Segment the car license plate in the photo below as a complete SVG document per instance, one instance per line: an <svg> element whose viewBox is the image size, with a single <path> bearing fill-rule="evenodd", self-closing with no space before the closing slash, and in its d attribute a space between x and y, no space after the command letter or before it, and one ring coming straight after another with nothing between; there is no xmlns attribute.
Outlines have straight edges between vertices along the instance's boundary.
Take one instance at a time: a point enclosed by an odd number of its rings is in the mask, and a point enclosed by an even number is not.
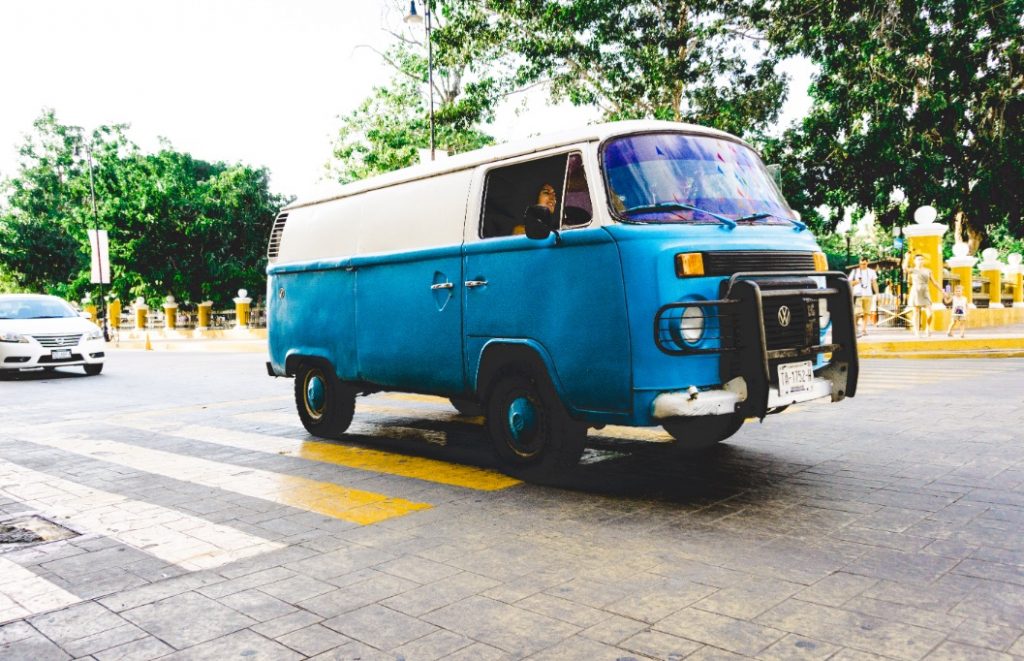
<svg viewBox="0 0 1024 661"><path fill-rule="evenodd" d="M63 360L70 359L72 354L71 349L55 349L51 351L51 358L54 360Z"/></svg>
<svg viewBox="0 0 1024 661"><path fill-rule="evenodd" d="M810 390L814 379L813 368L811 361L803 361L805 362L783 364L778 366L779 393L781 397L806 392Z"/></svg>

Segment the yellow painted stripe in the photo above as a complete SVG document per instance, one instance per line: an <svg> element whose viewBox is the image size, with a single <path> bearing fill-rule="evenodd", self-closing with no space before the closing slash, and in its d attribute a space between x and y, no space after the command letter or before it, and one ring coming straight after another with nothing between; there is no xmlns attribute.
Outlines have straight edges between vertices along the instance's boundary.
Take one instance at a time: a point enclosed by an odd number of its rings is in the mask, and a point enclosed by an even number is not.
<svg viewBox="0 0 1024 661"><path fill-rule="evenodd" d="M199 425L190 425L165 431L167 435L259 452L294 456L325 463L482 491L494 491L517 485L522 482L496 471L426 458L320 441L300 440L277 435L231 430ZM149 427L131 425L135 428L153 430Z"/></svg>
<svg viewBox="0 0 1024 661"><path fill-rule="evenodd" d="M378 522L420 510L429 509L431 505L295 476L254 469L106 440L93 440L77 435L39 435L26 439L31 442L164 476L297 508L364 525Z"/></svg>

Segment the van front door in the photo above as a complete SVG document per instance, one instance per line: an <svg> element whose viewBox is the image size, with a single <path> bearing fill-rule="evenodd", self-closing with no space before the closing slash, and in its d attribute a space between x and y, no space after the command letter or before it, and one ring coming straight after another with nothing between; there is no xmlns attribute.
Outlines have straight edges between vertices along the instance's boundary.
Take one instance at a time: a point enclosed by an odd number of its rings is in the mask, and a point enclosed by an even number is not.
<svg viewBox="0 0 1024 661"><path fill-rule="evenodd" d="M478 236L468 239L464 247L464 313L466 373L471 377L477 373L483 348L491 341L530 345L551 363L556 388L564 394L566 405L579 412L627 412L631 409L630 384L630 351L622 273L617 247L607 232L592 223L593 209L581 152L572 152L491 169L486 175ZM540 241L523 235L524 211L535 203L548 206L561 237L557 246L554 235Z"/></svg>

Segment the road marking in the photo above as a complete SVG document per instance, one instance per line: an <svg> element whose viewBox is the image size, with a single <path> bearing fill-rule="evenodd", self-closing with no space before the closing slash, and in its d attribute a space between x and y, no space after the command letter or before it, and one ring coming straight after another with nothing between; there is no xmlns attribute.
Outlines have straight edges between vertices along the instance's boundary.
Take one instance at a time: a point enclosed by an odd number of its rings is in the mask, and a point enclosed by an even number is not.
<svg viewBox="0 0 1024 661"><path fill-rule="evenodd" d="M30 442L171 478L240 494L317 513L362 525L366 525L430 508L430 504L411 501L306 478L239 466L107 440L88 439L80 435L29 437Z"/></svg>
<svg viewBox="0 0 1024 661"><path fill-rule="evenodd" d="M34 614L67 607L84 600L64 590L58 586L13 562L0 557L0 624L12 620L28 617Z"/></svg>
<svg viewBox="0 0 1024 661"><path fill-rule="evenodd" d="M200 425L189 425L183 427L161 432L166 435L258 452L295 456L314 461L482 491L495 491L518 485L521 481L492 470L401 454L319 441L303 440L268 434L232 430ZM136 429L153 429L140 425L131 425Z"/></svg>
<svg viewBox="0 0 1024 661"><path fill-rule="evenodd" d="M0 460L0 494L19 502L29 508L69 522L74 527L103 535L189 570L208 569L280 548L280 544L162 506L90 487Z"/></svg>

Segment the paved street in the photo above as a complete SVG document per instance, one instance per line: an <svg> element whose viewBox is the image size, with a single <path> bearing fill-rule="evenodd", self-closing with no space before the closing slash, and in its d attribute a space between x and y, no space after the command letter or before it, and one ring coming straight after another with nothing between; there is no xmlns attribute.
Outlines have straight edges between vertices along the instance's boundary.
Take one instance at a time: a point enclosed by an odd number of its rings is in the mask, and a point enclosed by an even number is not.
<svg viewBox="0 0 1024 661"><path fill-rule="evenodd" d="M594 446L559 488L518 483L494 469L481 419L461 417L442 399L386 393L359 400L350 438L340 444L307 436L294 412L290 380L267 378L260 354L199 354L113 352L101 377L85 377L79 369L0 380L0 524L35 514L58 524L57 541L0 545L0 659L300 659L804 659L1010 659L1024 654L1024 359L864 361L859 396L838 405L813 405L747 424L735 437L702 460L673 457L638 445L640 439L668 440L660 431L609 427L589 434Z"/></svg>

